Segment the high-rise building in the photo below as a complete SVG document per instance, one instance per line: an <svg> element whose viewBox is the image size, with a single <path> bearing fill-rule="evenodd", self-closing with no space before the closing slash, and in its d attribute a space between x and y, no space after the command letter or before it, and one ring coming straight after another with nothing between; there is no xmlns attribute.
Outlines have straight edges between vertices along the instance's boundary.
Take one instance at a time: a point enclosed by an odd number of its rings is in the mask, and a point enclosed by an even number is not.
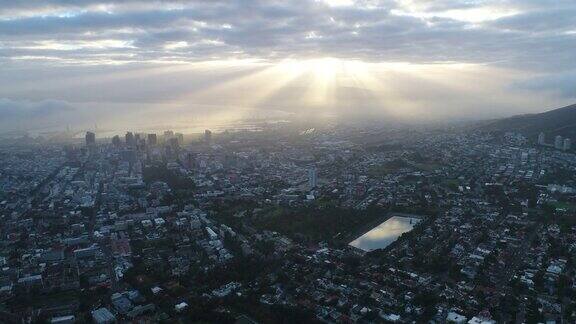
<svg viewBox="0 0 576 324"><path fill-rule="evenodd" d="M313 188L317 187L317 169L314 167L312 167L308 169L308 180L310 189L315 189Z"/></svg>
<svg viewBox="0 0 576 324"><path fill-rule="evenodd" d="M122 160L132 163L134 163L137 159L137 152L133 149L126 149L122 151L120 155Z"/></svg>
<svg viewBox="0 0 576 324"><path fill-rule="evenodd" d="M555 138L555 140L554 145L556 149L563 149L564 143L563 138L559 135L558 134Z"/></svg>
<svg viewBox="0 0 576 324"><path fill-rule="evenodd" d="M89 146L95 145L96 142L95 137L95 133L88 131L85 136L86 145Z"/></svg>
<svg viewBox="0 0 576 324"><path fill-rule="evenodd" d="M173 137L169 139L168 144L170 146L174 149L178 149L179 147L179 142L177 138L175 137Z"/></svg>
<svg viewBox="0 0 576 324"><path fill-rule="evenodd" d="M190 170L195 168L196 166L196 156L194 153L190 152L189 151L186 155L186 167Z"/></svg>
<svg viewBox="0 0 576 324"><path fill-rule="evenodd" d="M65 145L64 148L65 155L68 160L73 161L77 160L80 153L80 150L75 147L73 146L75 145Z"/></svg>
<svg viewBox="0 0 576 324"><path fill-rule="evenodd" d="M146 145L146 134L136 134L135 138L135 142L137 150L140 151L144 149Z"/></svg>
<svg viewBox="0 0 576 324"><path fill-rule="evenodd" d="M174 136L174 132L170 130L166 130L168 131L164 131L163 137L163 141L166 143L168 143L170 139Z"/></svg>
<svg viewBox="0 0 576 324"><path fill-rule="evenodd" d="M175 133L175 137L177 138L179 144L182 145L184 141L184 135L181 133Z"/></svg>
<svg viewBox="0 0 576 324"><path fill-rule="evenodd" d="M541 132L538 137L538 144L541 145L545 145L545 134L542 132Z"/></svg>
<svg viewBox="0 0 576 324"><path fill-rule="evenodd" d="M133 133L131 132L127 132L125 135L125 142L127 146L133 146L137 143L135 143L135 138Z"/></svg>
<svg viewBox="0 0 576 324"><path fill-rule="evenodd" d="M563 150L567 151L571 149L571 140L569 138L565 138L563 142Z"/></svg>
<svg viewBox="0 0 576 324"><path fill-rule="evenodd" d="M204 140L206 143L210 143L212 138L212 133L209 129L205 130L204 135Z"/></svg>
<svg viewBox="0 0 576 324"><path fill-rule="evenodd" d="M112 144L117 147L120 146L121 143L120 138L118 135L116 135L112 137Z"/></svg>
<svg viewBox="0 0 576 324"><path fill-rule="evenodd" d="M147 135L148 145L153 146L157 145L158 141L157 140L157 135L153 133Z"/></svg>

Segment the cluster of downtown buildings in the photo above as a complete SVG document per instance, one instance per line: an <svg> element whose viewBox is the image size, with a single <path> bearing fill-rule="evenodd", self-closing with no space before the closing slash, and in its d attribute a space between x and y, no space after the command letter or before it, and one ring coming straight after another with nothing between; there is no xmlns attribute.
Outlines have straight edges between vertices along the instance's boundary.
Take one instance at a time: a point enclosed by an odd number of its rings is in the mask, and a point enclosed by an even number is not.
<svg viewBox="0 0 576 324"><path fill-rule="evenodd" d="M553 146L551 143L550 145L559 150L569 151L571 148L571 139L569 138L563 138L562 136L558 135L556 137L555 135ZM538 144L541 145L546 146L550 144L546 144L546 136L544 132L541 132L538 137Z"/></svg>
<svg viewBox="0 0 576 324"><path fill-rule="evenodd" d="M5 322L93 323L202 321L255 323L276 321L344 323L422 323L572 322L576 320L576 223L573 219L576 208L576 156L571 152L569 139L556 149L545 146L544 135L533 140L511 133L500 135L444 129L419 130L373 127L328 127L301 131L281 124L256 131L211 133L192 136L166 131L162 135L132 133L103 140L87 131L84 143L14 143L0 147L0 318ZM412 213L421 219L414 229L381 250L365 252L347 244L371 228L350 228L322 241L288 229L267 229L267 220L282 211L314 214L327 210L354 210L357 216L376 207L383 213L374 226L396 213ZM308 231L322 233L322 223Z"/></svg>

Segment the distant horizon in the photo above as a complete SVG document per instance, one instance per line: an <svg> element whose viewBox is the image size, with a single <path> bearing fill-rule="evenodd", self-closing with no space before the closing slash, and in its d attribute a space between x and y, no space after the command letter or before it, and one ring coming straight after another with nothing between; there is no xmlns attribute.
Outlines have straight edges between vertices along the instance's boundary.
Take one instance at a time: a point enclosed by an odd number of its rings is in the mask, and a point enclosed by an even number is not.
<svg viewBox="0 0 576 324"><path fill-rule="evenodd" d="M212 1L81 1L44 0L40 1L6 1L0 9L0 123L3 132L65 127L70 124L85 128L94 123L116 128L198 121L208 125L236 122L255 116L322 120L332 116L337 119L394 120L411 123L483 120L544 111L576 103L575 5L572 1L505 0L470 1L374 0Z"/></svg>
<svg viewBox="0 0 576 324"><path fill-rule="evenodd" d="M0 131L0 135L5 136L11 134L15 134L19 136L26 135L34 137L44 135L74 135L69 138L83 139L85 133L89 131L95 133L97 139L110 139L116 135L124 136L126 132L133 132L143 134L161 134L168 129L186 135L194 135L201 134L207 129L217 133L232 131L261 130L260 124L273 124L277 123L296 124L303 121L301 119L285 117L287 118L253 118L225 121L215 124L205 124L200 120L191 123L169 124L130 125L111 127L105 125L61 125L27 129ZM330 116L315 120L306 120L306 123L317 124L327 120L341 124L354 124L369 125L380 124L384 125L391 123L405 127L423 125L431 126L460 125L473 124L509 118L519 116L539 114L576 105L572 104L566 106L553 108L540 112L521 113L512 115L496 116L489 118L469 118L438 120L412 120L374 119L369 118L348 120L341 120L336 116Z"/></svg>

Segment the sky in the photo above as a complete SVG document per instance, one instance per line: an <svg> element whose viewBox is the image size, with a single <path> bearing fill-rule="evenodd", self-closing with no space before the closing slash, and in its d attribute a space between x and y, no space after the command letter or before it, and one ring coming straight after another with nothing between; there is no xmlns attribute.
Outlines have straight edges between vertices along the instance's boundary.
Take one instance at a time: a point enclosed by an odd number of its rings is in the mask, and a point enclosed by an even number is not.
<svg viewBox="0 0 576 324"><path fill-rule="evenodd" d="M0 126L3 131L42 129L90 129L96 124L102 128L152 127L198 123L208 126L250 118L318 118L404 120L420 121L486 119L549 110L576 102L576 0L279 0L113 1L79 0L0 0Z"/></svg>

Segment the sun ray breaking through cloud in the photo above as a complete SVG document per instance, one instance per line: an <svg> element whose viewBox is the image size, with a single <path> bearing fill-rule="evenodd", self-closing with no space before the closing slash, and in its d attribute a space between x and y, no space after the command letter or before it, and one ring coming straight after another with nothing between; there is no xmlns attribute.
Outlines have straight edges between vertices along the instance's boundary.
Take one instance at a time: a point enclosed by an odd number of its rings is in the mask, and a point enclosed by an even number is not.
<svg viewBox="0 0 576 324"><path fill-rule="evenodd" d="M396 0L384 1L346 0L249 1L205 1L175 2L131 0L123 1L46 1L5 1L0 8L0 98L10 104L0 125L8 127L23 123L17 107L60 103L68 112L71 122L88 123L99 114L87 111L117 111L116 120L196 118L214 116L225 118L281 113L290 115L417 119L482 118L538 111L572 103L575 99L576 61L574 56L576 7L572 1L525 1L521 0L449 1ZM61 118L54 110L48 109L40 121Z"/></svg>

